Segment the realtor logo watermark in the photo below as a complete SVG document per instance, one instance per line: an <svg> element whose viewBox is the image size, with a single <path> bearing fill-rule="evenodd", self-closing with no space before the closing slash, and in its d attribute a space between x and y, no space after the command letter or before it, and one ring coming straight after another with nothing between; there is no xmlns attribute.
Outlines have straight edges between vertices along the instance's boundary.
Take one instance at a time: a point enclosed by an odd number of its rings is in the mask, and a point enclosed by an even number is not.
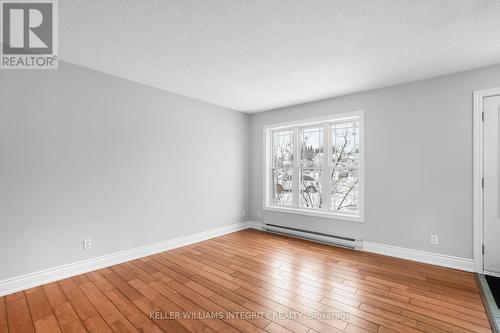
<svg viewBox="0 0 500 333"><path fill-rule="evenodd" d="M0 0L0 14L1 22L0 43L1 47L0 54L1 58L0 65L0 69L57 69L58 65L58 21L57 0L40 0L36 1L28 0Z"/></svg>

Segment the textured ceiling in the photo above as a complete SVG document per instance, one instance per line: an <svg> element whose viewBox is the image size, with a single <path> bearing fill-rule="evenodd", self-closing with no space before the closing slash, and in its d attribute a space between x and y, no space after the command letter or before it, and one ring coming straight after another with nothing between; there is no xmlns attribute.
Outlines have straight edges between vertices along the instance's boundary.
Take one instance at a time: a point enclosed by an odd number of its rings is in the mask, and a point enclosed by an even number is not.
<svg viewBox="0 0 500 333"><path fill-rule="evenodd" d="M255 112L400 83L441 75L500 62L500 0L300 0L197 0L60 0L60 55L63 60L173 92L244 112Z"/></svg>

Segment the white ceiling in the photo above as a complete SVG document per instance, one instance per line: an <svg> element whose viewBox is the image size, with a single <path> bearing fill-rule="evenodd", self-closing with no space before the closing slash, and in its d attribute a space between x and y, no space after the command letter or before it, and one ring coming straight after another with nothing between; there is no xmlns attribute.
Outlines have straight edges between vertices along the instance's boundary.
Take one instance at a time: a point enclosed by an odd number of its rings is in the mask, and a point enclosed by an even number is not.
<svg viewBox="0 0 500 333"><path fill-rule="evenodd" d="M241 111L256 112L359 91L441 75L500 62L500 0L246 0L60 0L60 55L63 60L173 92Z"/></svg>

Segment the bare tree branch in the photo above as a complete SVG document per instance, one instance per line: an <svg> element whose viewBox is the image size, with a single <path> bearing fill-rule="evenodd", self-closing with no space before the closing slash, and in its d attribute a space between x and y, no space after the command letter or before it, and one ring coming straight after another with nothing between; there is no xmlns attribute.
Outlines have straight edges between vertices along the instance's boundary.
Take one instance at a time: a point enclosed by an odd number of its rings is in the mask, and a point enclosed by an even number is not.
<svg viewBox="0 0 500 333"><path fill-rule="evenodd" d="M352 185L344 196L339 205L337 208L337 210L340 210L341 209L343 204L350 192L351 192L358 182L358 179L356 179L356 180Z"/></svg>

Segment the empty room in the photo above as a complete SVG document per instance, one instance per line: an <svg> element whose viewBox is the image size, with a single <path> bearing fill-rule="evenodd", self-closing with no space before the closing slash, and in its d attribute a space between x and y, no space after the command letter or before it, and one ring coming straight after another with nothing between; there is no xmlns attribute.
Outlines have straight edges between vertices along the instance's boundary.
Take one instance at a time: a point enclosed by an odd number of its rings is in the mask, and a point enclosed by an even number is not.
<svg viewBox="0 0 500 333"><path fill-rule="evenodd" d="M474 333L500 332L500 0L0 0L0 333L48 332L299 333Z"/></svg>

